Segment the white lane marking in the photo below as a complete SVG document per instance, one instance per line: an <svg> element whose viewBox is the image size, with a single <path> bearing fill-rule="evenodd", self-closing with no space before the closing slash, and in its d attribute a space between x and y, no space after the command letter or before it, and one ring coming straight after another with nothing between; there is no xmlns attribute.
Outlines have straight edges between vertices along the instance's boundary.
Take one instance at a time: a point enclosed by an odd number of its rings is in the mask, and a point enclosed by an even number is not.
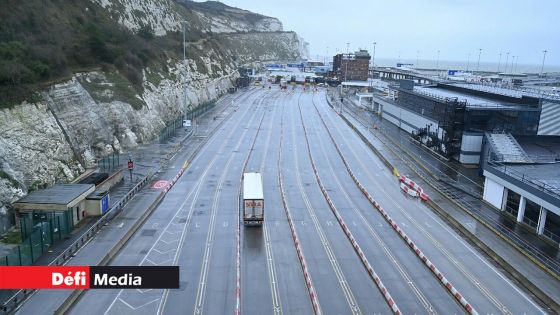
<svg viewBox="0 0 560 315"><path fill-rule="evenodd" d="M155 299L151 301L141 305L137 307L134 307L122 299L120 298L118 298L120 302L121 302L131 309L133 310L137 310L148 305L153 303L159 300L159 298Z"/></svg>
<svg viewBox="0 0 560 315"><path fill-rule="evenodd" d="M174 222L176 218L186 218L178 215L183 212L183 208L193 193L195 193L187 218L187 222L189 222L192 212L203 182L218 156L218 154L216 154L210 163L206 165L205 169L198 182L194 185L173 217L168 223L164 229L167 233L167 230ZM157 240L154 243L139 265L142 265L146 260L152 249L156 246L159 241L168 244L174 243L179 241L179 238L169 242L162 239L162 236L166 233L161 233ZM209 143L216 141L219 137L215 136L210 139L210 141L203 146L200 151L195 157L191 163L192 164L201 158L203 152L207 151L210 146ZM104 313L104 315L108 314L108 313L124 290L122 288ZM162 304L166 299L168 290L164 290L163 297L158 307L158 314L160 314L162 310ZM184 234L188 224L185 223L181 235L181 243L177 246L181 246ZM223 142L218 149L218 153L224 148L226 141ZM241 121L240 119L235 125L234 130L238 127ZM195 169L199 169L198 165ZM150 262L155 265L153 261Z"/></svg>
<svg viewBox="0 0 560 315"><path fill-rule="evenodd" d="M209 229L207 234L205 251L203 255L203 259L195 301L194 313L197 314L203 312L206 293L206 288L209 269L210 269L209 262L211 258L215 227L215 222L219 205L219 199L221 195L223 184L228 171L230 170L229 166L236 156L231 154L224 167L221 175L218 181L216 190L213 201ZM249 129L247 127L239 137L239 141L237 143L234 151L238 151ZM254 111L248 123L250 126L255 116L257 111ZM262 103L263 98L259 101Z"/></svg>
<svg viewBox="0 0 560 315"><path fill-rule="evenodd" d="M263 229L265 240L265 251L267 259L267 270L268 268L270 286L272 298L272 303L274 314L278 315L283 314L281 304L279 291L278 286L277 274L275 265L273 249L268 229L268 220L264 220ZM263 173L265 169L265 162L267 161L268 151L270 146L270 142L273 128L269 128L268 134L264 150L264 154L261 158L261 163L259 168L261 173ZM276 116L277 110L277 106L273 106L274 108L271 120L272 122ZM282 111L282 115L284 111L285 103L283 101ZM274 105L277 103L278 97L274 101ZM274 226L278 226L278 221L276 221Z"/></svg>
<svg viewBox="0 0 560 315"><path fill-rule="evenodd" d="M424 207L419 207L434 221L441 226L464 246L503 280L508 284L536 308L543 313L545 312L538 306L526 295L517 288L509 279L505 278L502 274L479 255L461 239L454 233L452 233L449 229L436 219L432 213ZM473 277L468 279L475 282L472 283L479 288L485 288L483 289L492 295L490 297L482 292L485 295L493 302L498 302L497 308L503 312L509 312L503 303L500 302L487 288L482 286L480 281ZM371 174L361 161L361 160L354 150L350 146L350 150L353 154L358 162L365 170L369 177L374 178ZM359 141L360 147L367 152L366 156L370 157L370 159L377 160L374 156L369 156L373 153L365 148L365 144L361 141ZM342 133L337 125L333 123L332 119L327 113L327 116L340 135L342 135ZM384 192L384 194L390 198L386 191L374 179L373 182L380 186L380 190ZM406 216L406 211L391 199L401 210ZM384 176L390 177L387 172L383 172ZM346 137L342 136L343 140L347 141ZM466 270L458 267L459 270L466 271ZM419 230L424 230L420 226ZM440 249L442 249L442 247L435 246ZM410 221L414 224L416 221Z"/></svg>
<svg viewBox="0 0 560 315"><path fill-rule="evenodd" d="M351 289L348 284L345 276L332 249L332 247L325 234L318 219L305 190L302 180L299 165L297 144L293 148L293 157L295 160L296 176L297 182L300 192L308 213L310 215L316 231L320 239L326 254L330 262L346 300L353 314L361 314L357 302ZM291 120L290 119L292 130L295 130L294 118L293 116L295 111L292 111ZM295 136L295 132L292 132L292 142L296 144Z"/></svg>

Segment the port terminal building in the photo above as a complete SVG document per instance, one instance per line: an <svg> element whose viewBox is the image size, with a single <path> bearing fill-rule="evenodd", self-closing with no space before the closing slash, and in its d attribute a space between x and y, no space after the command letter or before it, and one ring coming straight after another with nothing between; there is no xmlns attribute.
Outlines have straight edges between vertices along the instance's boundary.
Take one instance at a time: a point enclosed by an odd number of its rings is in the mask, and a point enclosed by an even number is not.
<svg viewBox="0 0 560 315"><path fill-rule="evenodd" d="M431 149L466 166L480 167L480 174L484 176L484 188L482 199L497 210L507 212L518 222L548 240L560 243L560 98L542 94L478 83L454 82L441 82L421 86L410 80L401 80L396 83L390 82L384 88L373 87L371 103L365 100L369 109L406 132Z"/></svg>
<svg viewBox="0 0 560 315"><path fill-rule="evenodd" d="M480 164L483 137L485 133L504 133L516 136L560 136L560 100L546 99L505 89L492 91L488 90L482 85L462 83L441 83L419 86L408 80L403 80L396 84L389 84L389 89L374 91L371 109L400 128L406 131L428 146L447 157L455 159L464 164Z"/></svg>

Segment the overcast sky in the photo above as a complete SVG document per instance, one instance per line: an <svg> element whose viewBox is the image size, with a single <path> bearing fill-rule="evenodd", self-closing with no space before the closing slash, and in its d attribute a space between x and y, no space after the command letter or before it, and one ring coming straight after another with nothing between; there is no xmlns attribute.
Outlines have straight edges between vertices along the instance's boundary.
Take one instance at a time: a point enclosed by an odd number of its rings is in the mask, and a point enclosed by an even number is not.
<svg viewBox="0 0 560 315"><path fill-rule="evenodd" d="M560 0L509 0L417 0L413 1L401 0L348 0L342 1L316 0L223 0L222 3L281 19L285 30L294 30L309 42L311 59L318 55L322 56L326 54L326 47L329 46L329 56L337 50L346 52L346 43L350 42L350 51L360 48L372 50L373 42L377 42L376 51L376 58L398 58L399 50L402 59L415 59L418 50L420 59L436 59L438 49L441 53L440 60L450 60L465 61L470 52L472 61L478 57L478 49L482 48L481 62L497 62L501 51L504 63L506 52L519 57L519 63L540 64L542 60L543 50L547 48L546 64L560 65Z"/></svg>

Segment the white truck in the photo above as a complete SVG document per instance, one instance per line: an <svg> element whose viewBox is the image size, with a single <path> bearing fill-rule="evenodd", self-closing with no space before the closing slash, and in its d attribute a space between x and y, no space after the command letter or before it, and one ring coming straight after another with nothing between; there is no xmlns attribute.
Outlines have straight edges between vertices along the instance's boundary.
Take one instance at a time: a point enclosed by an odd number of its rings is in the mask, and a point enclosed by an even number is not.
<svg viewBox="0 0 560 315"><path fill-rule="evenodd" d="M264 197L263 192L262 177L260 173L253 172L243 173L243 220L245 225L262 225L264 218Z"/></svg>

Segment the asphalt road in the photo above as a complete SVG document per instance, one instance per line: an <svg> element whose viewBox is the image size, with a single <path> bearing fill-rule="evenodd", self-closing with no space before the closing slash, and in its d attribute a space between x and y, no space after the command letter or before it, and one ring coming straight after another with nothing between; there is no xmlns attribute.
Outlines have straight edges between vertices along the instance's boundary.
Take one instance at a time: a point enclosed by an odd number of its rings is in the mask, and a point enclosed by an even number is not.
<svg viewBox="0 0 560 315"><path fill-rule="evenodd" d="M369 262L384 284L403 314L461 314L464 310L362 194L348 173L329 135L329 130L354 173L366 188L430 259L481 314L534 314L542 312L536 303L419 201L402 194L396 179L327 104L324 91L280 91L273 88L246 91L234 105L239 107L209 140L159 206L111 263L115 265L179 265L181 278L179 290L89 290L72 309L71 314L232 314L236 305L236 257L239 190L243 171L259 171L263 173L265 201L265 224L261 227L240 227L240 310L242 314L313 314L313 308L285 211L291 214L323 314L390 314L391 310L384 297L363 264L322 192L311 166L312 157L328 195ZM283 208L278 177L282 176L288 209ZM176 161L178 169L183 161Z"/></svg>

